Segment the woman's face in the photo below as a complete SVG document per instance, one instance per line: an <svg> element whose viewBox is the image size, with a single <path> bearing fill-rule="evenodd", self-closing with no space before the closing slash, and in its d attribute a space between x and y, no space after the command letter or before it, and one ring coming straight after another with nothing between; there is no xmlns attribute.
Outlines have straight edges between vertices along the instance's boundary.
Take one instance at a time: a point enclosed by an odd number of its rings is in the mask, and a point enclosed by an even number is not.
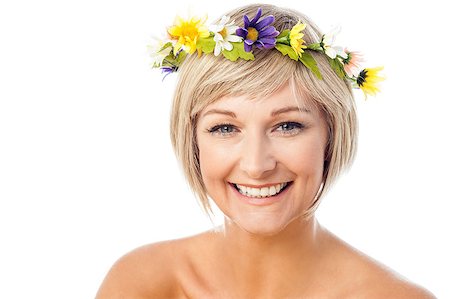
<svg viewBox="0 0 450 299"><path fill-rule="evenodd" d="M307 109L304 100L299 99L300 111L288 83L269 97L250 101L245 95L235 97L227 96L207 106L200 114L197 126L197 137L200 165L203 180L209 195L228 218L242 229L255 234L273 235L281 231L292 221L300 216L310 207L322 181L325 150L328 136L326 121L319 111Z"/></svg>

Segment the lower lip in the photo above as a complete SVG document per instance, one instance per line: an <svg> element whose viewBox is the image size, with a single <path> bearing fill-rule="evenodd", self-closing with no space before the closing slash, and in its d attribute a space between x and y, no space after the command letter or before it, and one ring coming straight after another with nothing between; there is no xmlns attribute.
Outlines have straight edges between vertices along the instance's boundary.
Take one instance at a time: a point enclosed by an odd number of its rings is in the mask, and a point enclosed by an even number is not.
<svg viewBox="0 0 450 299"><path fill-rule="evenodd" d="M249 197L242 194L235 188L233 184L229 183L229 184L231 188L238 198L248 204L258 206L263 206L272 204L280 201L283 199L284 195L292 185L291 183L281 192L273 196L257 198L258 197Z"/></svg>

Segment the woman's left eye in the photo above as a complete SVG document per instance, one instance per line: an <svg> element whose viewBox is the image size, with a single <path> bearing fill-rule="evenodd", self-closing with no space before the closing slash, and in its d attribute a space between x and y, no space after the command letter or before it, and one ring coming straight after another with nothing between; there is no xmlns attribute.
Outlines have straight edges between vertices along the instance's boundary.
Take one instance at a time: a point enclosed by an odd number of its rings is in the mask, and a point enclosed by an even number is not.
<svg viewBox="0 0 450 299"><path fill-rule="evenodd" d="M284 122L286 123L279 124L276 131L280 131L285 135L290 135L295 134L303 130L306 127L302 124L297 122Z"/></svg>

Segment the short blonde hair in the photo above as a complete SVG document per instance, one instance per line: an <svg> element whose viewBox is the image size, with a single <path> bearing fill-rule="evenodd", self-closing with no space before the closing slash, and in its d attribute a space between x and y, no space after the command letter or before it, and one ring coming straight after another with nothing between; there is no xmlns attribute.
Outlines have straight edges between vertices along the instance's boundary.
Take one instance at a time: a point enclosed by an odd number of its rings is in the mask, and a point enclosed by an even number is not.
<svg viewBox="0 0 450 299"><path fill-rule="evenodd" d="M260 50L256 48L252 51L256 57L254 61L239 60L233 63L221 56L207 55L200 56L189 55L178 71L179 75L172 106L170 131L173 148L189 184L205 211L210 217L213 213L200 169L199 152L196 135L197 120L200 113L206 106L227 95L246 95L252 98L259 98L268 96L285 84L289 82L296 96L301 96L311 105L320 110L325 117L329 130L327 147L324 164L323 181L312 204L303 216L308 217L315 212L321 200L341 173L350 167L354 159L357 145L357 124L356 109L351 87L347 81L340 78L331 67L325 54L313 52L323 78L319 79L301 63L295 61L275 50ZM306 44L320 42L321 32L306 16L294 10L266 4L252 4L235 9L226 14L239 26L243 27L243 15L254 16L260 6L263 12L262 17L272 15L276 18L273 26L279 31L291 29L299 20L306 24L304 40Z"/></svg>

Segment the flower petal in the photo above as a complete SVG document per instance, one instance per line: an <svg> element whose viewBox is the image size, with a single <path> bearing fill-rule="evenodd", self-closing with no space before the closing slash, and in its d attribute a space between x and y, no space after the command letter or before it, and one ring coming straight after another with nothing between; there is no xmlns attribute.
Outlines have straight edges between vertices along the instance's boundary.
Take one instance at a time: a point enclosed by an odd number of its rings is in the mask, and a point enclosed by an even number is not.
<svg viewBox="0 0 450 299"><path fill-rule="evenodd" d="M219 42L224 41L224 39L222 35L218 33L217 32L214 36L214 38L213 38L215 42Z"/></svg>
<svg viewBox="0 0 450 299"><path fill-rule="evenodd" d="M276 32L279 32L272 26L268 26L270 27L264 28L264 29L259 31L259 37L264 37L269 36Z"/></svg>
<svg viewBox="0 0 450 299"><path fill-rule="evenodd" d="M336 58L336 54L337 55L335 50L331 47L327 47L325 50L325 54L331 58L333 59Z"/></svg>
<svg viewBox="0 0 450 299"><path fill-rule="evenodd" d="M263 29L265 27L273 23L275 19L272 15L270 15L259 22L255 25L255 29L257 29L259 31Z"/></svg>
<svg viewBox="0 0 450 299"><path fill-rule="evenodd" d="M226 15L222 16L222 17L219 23L219 24L224 25L229 21L230 17Z"/></svg>
<svg viewBox="0 0 450 299"><path fill-rule="evenodd" d="M275 43L269 43L271 42L267 43L261 42L259 39L256 43L256 46L260 49L273 49L271 48L275 47Z"/></svg>
<svg viewBox="0 0 450 299"><path fill-rule="evenodd" d="M209 26L209 30L215 33L222 31L224 29L224 25L222 24L214 24Z"/></svg>
<svg viewBox="0 0 450 299"><path fill-rule="evenodd" d="M231 51L233 48L233 46L230 42L226 41L223 43L223 48L229 51Z"/></svg>
<svg viewBox="0 0 450 299"><path fill-rule="evenodd" d="M258 39L258 42L262 43L264 45L271 45L275 46L276 42L276 39L274 38L262 38Z"/></svg>
<svg viewBox="0 0 450 299"><path fill-rule="evenodd" d="M252 46L247 44L248 43L244 43L244 48L246 52L251 52L252 48Z"/></svg>
<svg viewBox="0 0 450 299"><path fill-rule="evenodd" d="M214 50L214 55L217 56L221 53L221 47L219 43L216 43Z"/></svg>
<svg viewBox="0 0 450 299"><path fill-rule="evenodd" d="M247 15L244 15L243 20L244 18L244 27L247 28L249 27L250 23L250 22Z"/></svg>
<svg viewBox="0 0 450 299"><path fill-rule="evenodd" d="M252 45L256 42L254 41L249 39L246 39L245 41L244 39L244 43L251 46Z"/></svg>
<svg viewBox="0 0 450 299"><path fill-rule="evenodd" d="M244 28L238 28L236 31L236 35L237 35L243 38L246 38L248 33L248 32L249 31Z"/></svg>
<svg viewBox="0 0 450 299"><path fill-rule="evenodd" d="M348 55L344 50L343 47L337 46L335 46L333 47L337 54L338 55L345 59L349 56Z"/></svg>
<svg viewBox="0 0 450 299"><path fill-rule="evenodd" d="M240 42L242 41L242 37L241 37L234 35L229 35L227 38L228 41L231 42Z"/></svg>
<svg viewBox="0 0 450 299"><path fill-rule="evenodd" d="M230 35L235 33L238 28L239 30L239 27L234 25L227 25L226 28L229 35L230 33Z"/></svg>
<svg viewBox="0 0 450 299"><path fill-rule="evenodd" d="M259 7L256 15L252 20L250 23L253 24L255 24L259 19L260 18L262 13L262 9L260 8Z"/></svg>

